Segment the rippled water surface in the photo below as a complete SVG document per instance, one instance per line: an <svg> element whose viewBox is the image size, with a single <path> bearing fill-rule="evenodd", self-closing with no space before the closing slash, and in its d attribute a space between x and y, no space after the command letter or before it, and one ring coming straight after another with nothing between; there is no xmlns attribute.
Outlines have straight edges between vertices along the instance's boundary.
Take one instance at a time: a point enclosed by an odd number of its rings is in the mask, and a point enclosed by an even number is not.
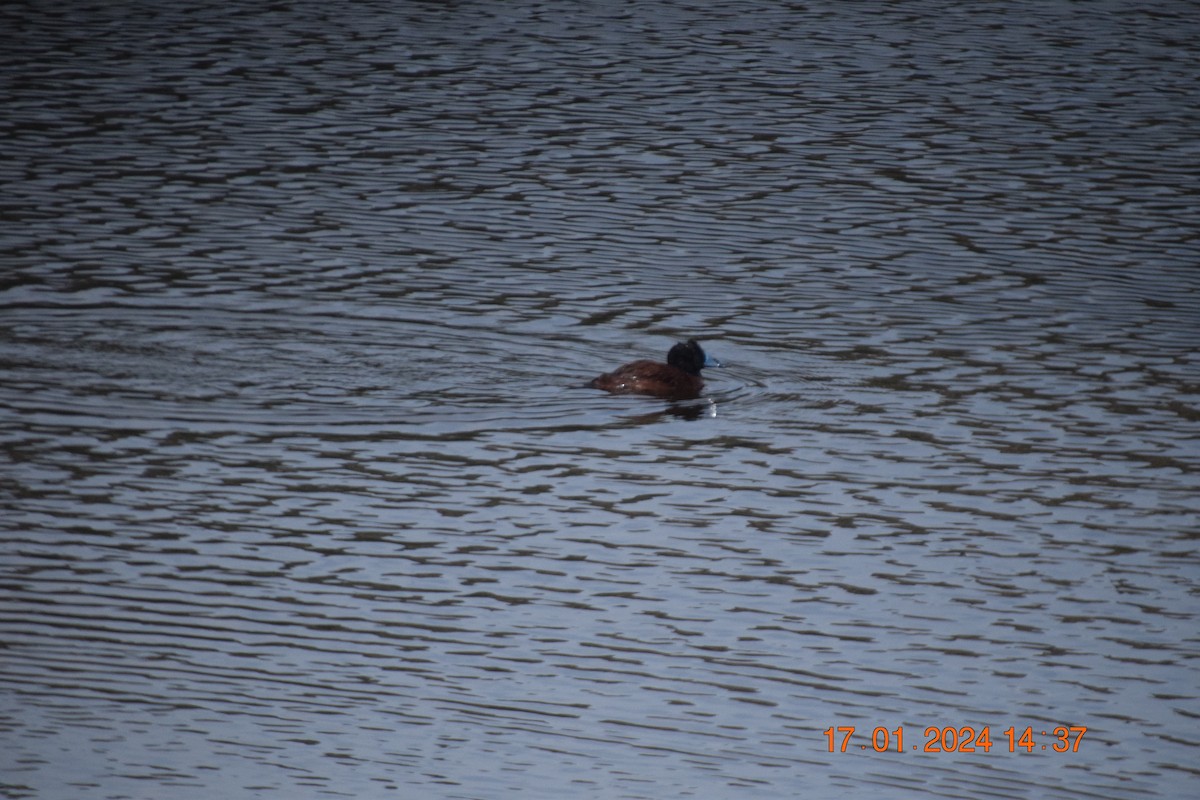
<svg viewBox="0 0 1200 800"><path fill-rule="evenodd" d="M0 7L0 216L0 796L11 798L603 798L856 796L1178 798L1195 796L1200 694L1200 60L1200 18L1191 2L1075 3L462 2L94 3L65 1ZM584 389L592 376L691 336L724 361L700 400L675 404ZM990 752L925 752L928 727L990 729ZM1087 727L1075 751L1054 752L1056 726ZM830 752L827 728L855 727L846 752Z"/></svg>

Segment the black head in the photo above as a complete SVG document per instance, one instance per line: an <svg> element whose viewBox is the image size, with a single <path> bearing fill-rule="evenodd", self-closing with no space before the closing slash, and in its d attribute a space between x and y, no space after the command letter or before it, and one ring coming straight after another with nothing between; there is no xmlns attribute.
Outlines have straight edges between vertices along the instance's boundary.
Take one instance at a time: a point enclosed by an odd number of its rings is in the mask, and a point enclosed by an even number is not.
<svg viewBox="0 0 1200 800"><path fill-rule="evenodd" d="M698 342L693 338L684 343L677 343L670 350L667 357L668 365L678 368L691 375L699 375L702 368L706 366L718 366L716 362L708 358Z"/></svg>

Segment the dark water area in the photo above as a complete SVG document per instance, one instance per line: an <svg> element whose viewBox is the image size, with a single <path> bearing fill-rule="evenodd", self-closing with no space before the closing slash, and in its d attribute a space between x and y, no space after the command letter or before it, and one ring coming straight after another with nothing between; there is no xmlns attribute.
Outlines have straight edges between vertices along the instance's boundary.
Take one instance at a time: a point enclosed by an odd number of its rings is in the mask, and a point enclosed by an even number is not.
<svg viewBox="0 0 1200 800"><path fill-rule="evenodd" d="M273 3L13 3L0 8L0 798L426 798L903 797L1182 798L1196 795L1200 688L1200 21L1194 3L875 3L287 2ZM692 336L722 361L699 400L675 403L588 390L588 378ZM963 753L966 726L992 741Z"/></svg>

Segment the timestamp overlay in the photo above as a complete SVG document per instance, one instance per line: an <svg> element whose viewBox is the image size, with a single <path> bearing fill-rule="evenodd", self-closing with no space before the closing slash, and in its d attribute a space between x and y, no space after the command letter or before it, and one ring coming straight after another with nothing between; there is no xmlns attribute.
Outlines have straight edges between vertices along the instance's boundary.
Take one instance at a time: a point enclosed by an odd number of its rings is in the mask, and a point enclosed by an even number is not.
<svg viewBox="0 0 1200 800"><path fill-rule="evenodd" d="M931 726L909 728L908 746L913 752L934 753L991 753L998 743L997 753L1032 753L1038 750L1059 753L1078 753L1082 739L1087 730L1086 726L1060 726L1035 734L1034 726L1027 726L1022 729L1010 726L998 732L997 741L993 742L991 726L977 727ZM857 726L830 726L823 732L830 752L872 751L878 753L893 751L899 753L906 752L905 728L900 725L890 731L886 726L877 726L855 738ZM921 731L921 740L917 742L916 731Z"/></svg>

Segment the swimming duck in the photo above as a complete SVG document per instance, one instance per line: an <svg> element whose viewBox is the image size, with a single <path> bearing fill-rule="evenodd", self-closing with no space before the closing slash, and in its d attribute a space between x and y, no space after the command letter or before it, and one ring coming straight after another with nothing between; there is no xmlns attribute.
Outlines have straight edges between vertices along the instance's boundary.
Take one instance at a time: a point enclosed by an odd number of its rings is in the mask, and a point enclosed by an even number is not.
<svg viewBox="0 0 1200 800"><path fill-rule="evenodd" d="M676 400L697 398L704 384L699 372L705 367L722 367L719 361L707 355L695 339L690 339L685 343L677 343L668 352L666 364L648 360L637 360L593 379L588 386L617 394L641 394Z"/></svg>

